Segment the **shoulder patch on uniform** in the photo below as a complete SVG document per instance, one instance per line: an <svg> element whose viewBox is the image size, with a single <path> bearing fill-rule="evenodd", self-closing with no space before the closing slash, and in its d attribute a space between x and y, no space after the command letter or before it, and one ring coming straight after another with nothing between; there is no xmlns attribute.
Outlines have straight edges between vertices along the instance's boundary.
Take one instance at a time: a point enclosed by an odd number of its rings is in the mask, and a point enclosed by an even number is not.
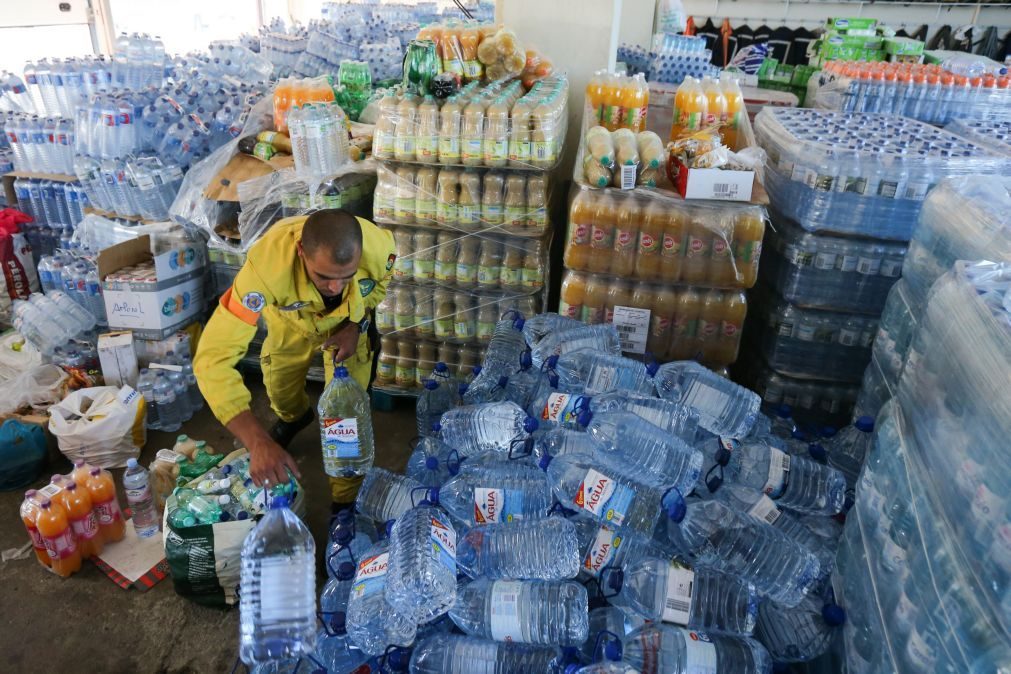
<svg viewBox="0 0 1011 674"><path fill-rule="evenodd" d="M391 253L388 257L386 265L386 271L390 271L394 265L397 254Z"/></svg>
<svg viewBox="0 0 1011 674"><path fill-rule="evenodd" d="M261 312L265 304L265 298L263 294L258 292L250 292L243 295L241 302L243 306L249 310L257 313Z"/></svg>
<svg viewBox="0 0 1011 674"><path fill-rule="evenodd" d="M310 304L310 302L306 301L297 301L291 304L279 307L277 308L281 311L296 311Z"/></svg>
<svg viewBox="0 0 1011 674"><path fill-rule="evenodd" d="M369 295L374 289L377 283L372 279L362 279L358 281L360 290L362 297Z"/></svg>

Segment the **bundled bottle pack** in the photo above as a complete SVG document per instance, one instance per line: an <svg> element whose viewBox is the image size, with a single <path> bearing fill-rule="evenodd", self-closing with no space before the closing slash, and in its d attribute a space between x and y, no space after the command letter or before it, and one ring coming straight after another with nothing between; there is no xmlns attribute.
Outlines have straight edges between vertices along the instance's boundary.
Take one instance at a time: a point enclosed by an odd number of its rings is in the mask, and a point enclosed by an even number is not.
<svg viewBox="0 0 1011 674"><path fill-rule="evenodd" d="M985 173L1006 171L1008 159L964 137L902 117L809 110L768 110L756 117L756 137L770 157L765 175L773 222L767 233L760 288L750 298L761 314L754 316L747 334L749 362L741 373L764 397L769 409L783 403L791 404L798 419L815 427L827 422L837 425L849 417L856 386L867 369L867 377L896 369L884 351L872 364L873 341L893 332L906 293L903 266L910 240L931 188L969 172ZM786 396L791 389L804 397ZM993 181L982 176L972 180Z"/></svg>
<svg viewBox="0 0 1011 674"><path fill-rule="evenodd" d="M703 37L669 33L656 33L649 49L639 45L619 45L617 58L628 66L630 72L644 75L651 82L679 84L687 77L693 77L698 79L718 73L718 69L711 64L712 54L711 50L706 48L706 41Z"/></svg>

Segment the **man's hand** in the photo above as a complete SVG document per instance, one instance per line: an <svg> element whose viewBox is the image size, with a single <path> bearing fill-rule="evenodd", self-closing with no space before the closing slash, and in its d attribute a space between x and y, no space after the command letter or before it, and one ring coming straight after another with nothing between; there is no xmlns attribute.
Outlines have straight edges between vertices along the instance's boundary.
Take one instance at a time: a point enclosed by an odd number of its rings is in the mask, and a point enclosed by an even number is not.
<svg viewBox="0 0 1011 674"><path fill-rule="evenodd" d="M359 338L359 328L358 324L352 322L348 322L337 330L329 337L326 340L323 345L323 350L334 350L333 358L335 363L347 360L356 352Z"/></svg>
<svg viewBox="0 0 1011 674"><path fill-rule="evenodd" d="M287 451L268 437L249 448L250 458L250 477L257 486L262 486L268 481L272 484L283 484L289 481L287 469L297 478L301 477L294 459Z"/></svg>

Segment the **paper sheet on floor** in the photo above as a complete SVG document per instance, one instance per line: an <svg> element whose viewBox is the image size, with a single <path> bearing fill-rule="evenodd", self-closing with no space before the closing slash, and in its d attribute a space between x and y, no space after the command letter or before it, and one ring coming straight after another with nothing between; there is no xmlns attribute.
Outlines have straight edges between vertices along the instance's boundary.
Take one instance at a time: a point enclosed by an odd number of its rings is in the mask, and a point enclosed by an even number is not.
<svg viewBox="0 0 1011 674"><path fill-rule="evenodd" d="M99 558L116 572L133 583L149 572L165 558L161 534L146 538L138 537L134 528L132 520L128 520L126 528L126 534L123 540L106 546Z"/></svg>

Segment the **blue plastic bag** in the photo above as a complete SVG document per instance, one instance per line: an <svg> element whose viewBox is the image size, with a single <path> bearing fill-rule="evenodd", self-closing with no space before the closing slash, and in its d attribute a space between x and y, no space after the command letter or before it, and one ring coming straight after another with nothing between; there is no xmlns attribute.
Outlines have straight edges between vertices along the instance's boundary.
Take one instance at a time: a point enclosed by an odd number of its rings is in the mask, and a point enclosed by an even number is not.
<svg viewBox="0 0 1011 674"><path fill-rule="evenodd" d="M39 425L23 423L15 419L8 419L0 428L0 490L13 490L27 486L40 476L46 464L47 451L45 434Z"/></svg>

